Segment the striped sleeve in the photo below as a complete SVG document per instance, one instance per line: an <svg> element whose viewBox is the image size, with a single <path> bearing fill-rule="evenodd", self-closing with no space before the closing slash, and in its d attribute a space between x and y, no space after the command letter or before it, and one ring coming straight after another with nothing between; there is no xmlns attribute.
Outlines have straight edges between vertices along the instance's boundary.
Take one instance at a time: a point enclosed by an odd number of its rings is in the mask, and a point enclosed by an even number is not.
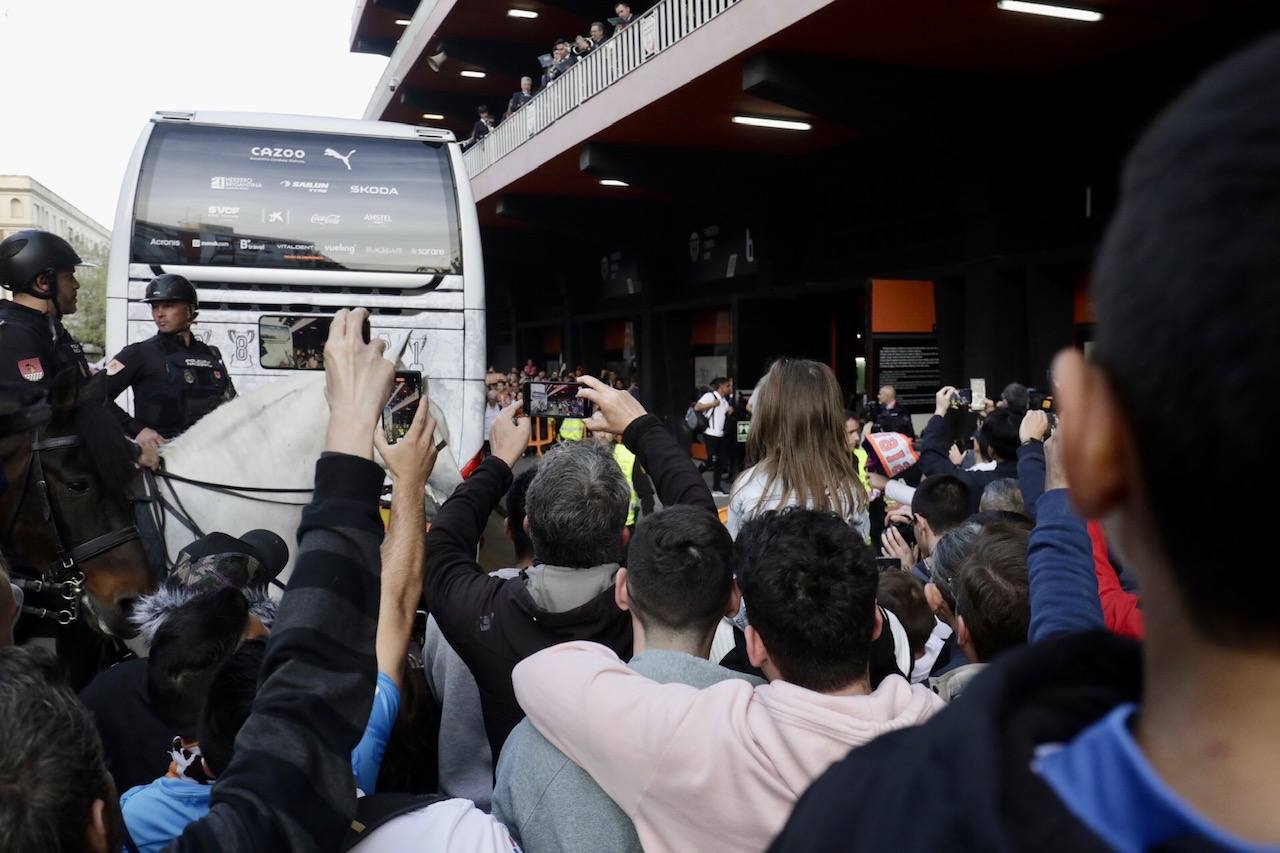
<svg viewBox="0 0 1280 853"><path fill-rule="evenodd" d="M376 674L375 637L379 598L381 524L377 505L384 472L370 461L341 454L326 454L317 462L315 494L298 530L299 554L268 643L259 689L250 717L236 739L234 756L225 773L214 784L209 815L189 826L171 849L182 851L332 850L339 846L355 812L355 789L350 758L371 711Z"/></svg>

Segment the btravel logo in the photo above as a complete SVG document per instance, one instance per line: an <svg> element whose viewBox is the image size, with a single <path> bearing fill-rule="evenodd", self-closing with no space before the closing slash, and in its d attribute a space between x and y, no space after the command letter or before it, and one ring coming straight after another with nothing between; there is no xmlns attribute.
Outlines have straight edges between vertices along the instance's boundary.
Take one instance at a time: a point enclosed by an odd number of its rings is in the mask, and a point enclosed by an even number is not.
<svg viewBox="0 0 1280 853"><path fill-rule="evenodd" d="M211 176L210 181L210 188L216 190L245 190L258 189L262 187L261 183L247 177L229 176Z"/></svg>
<svg viewBox="0 0 1280 853"><path fill-rule="evenodd" d="M303 148L259 146L250 147L250 160L258 161L301 164L305 162L306 152Z"/></svg>
<svg viewBox="0 0 1280 853"><path fill-rule="evenodd" d="M334 158L342 162L346 167L347 171L351 171L350 158L358 149L351 149L345 156L332 148L326 148L323 153L323 156Z"/></svg>
<svg viewBox="0 0 1280 853"><path fill-rule="evenodd" d="M350 185L350 192L354 194L389 195L399 196L398 188L392 186L359 185Z"/></svg>
<svg viewBox="0 0 1280 853"><path fill-rule="evenodd" d="M239 241L239 249L242 250L261 251L265 249L265 244L260 242L255 242L251 239L241 238Z"/></svg>

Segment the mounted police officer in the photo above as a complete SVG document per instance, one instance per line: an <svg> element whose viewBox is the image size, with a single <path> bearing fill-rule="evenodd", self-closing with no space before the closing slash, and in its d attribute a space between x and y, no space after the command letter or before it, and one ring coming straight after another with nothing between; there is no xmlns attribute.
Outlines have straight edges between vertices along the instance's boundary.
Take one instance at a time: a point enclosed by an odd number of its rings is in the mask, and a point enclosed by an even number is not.
<svg viewBox="0 0 1280 853"><path fill-rule="evenodd" d="M74 273L77 267L94 265L84 261L67 241L53 233L31 229L17 232L0 242L0 283L14 292L13 300L0 300L0 379L20 379L48 391L60 371L72 366L85 381L91 374L80 345L62 325L61 317L76 313L79 284Z"/></svg>
<svg viewBox="0 0 1280 853"><path fill-rule="evenodd" d="M147 285L144 301L150 304L157 334L147 340L127 346L109 362L106 369L110 393L114 396L131 387L134 393L134 424L138 442L155 446L181 433L222 403L235 397L236 393L219 351L194 337L190 328L197 315L198 301L196 289L184 276L163 273Z"/></svg>

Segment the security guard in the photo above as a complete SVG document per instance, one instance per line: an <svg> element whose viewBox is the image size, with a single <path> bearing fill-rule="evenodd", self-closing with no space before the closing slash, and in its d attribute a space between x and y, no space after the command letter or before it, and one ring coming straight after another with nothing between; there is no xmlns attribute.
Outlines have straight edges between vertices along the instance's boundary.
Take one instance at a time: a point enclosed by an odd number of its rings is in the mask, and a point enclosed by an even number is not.
<svg viewBox="0 0 1280 853"><path fill-rule="evenodd" d="M127 346L107 364L109 394L115 396L132 386L134 393L134 420L136 440L142 444L156 445L181 433L222 403L235 397L236 392L218 349L193 337L190 328L197 315L198 301L196 289L184 276L163 273L148 284L143 301L149 303L158 333L147 340Z"/></svg>
<svg viewBox="0 0 1280 853"><path fill-rule="evenodd" d="M62 316L76 313L79 284L75 276L76 267L94 265L84 261L66 240L52 233L31 229L17 232L0 242L0 283L14 292L13 300L0 300L0 380L21 380L49 391L57 374L67 368L74 368L84 382L91 375L80 345L61 323Z"/></svg>

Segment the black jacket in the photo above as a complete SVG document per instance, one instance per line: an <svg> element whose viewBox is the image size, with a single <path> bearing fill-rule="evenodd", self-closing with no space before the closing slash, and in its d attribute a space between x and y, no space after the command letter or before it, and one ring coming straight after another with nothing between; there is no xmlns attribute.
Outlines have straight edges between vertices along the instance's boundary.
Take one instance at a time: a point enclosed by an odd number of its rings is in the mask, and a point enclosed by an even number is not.
<svg viewBox="0 0 1280 853"><path fill-rule="evenodd" d="M951 475L963 481L968 488L971 512L977 512L985 487L995 479L1018 478L1018 466L1016 458L999 462L994 470L980 471L966 470L952 463L948 455L950 442L944 417L934 415L929 421L920 437L919 444L921 453L919 463L921 469L926 476Z"/></svg>
<svg viewBox="0 0 1280 853"><path fill-rule="evenodd" d="M1037 745L1066 742L1121 703L1139 701L1141 682L1139 645L1101 632L1045 640L996 661L971 684L963 696L921 727L889 733L855 750L823 774L804 795L769 851L891 850L896 851L1085 851L1106 849L1105 845L1064 807L1050 787L1030 768Z"/></svg>
<svg viewBox="0 0 1280 853"><path fill-rule="evenodd" d="M87 379L90 373L80 345L57 319L51 319L39 311L9 300L0 300L0 380L24 380L48 391L52 386L54 377L65 368L73 367L78 371L82 380Z"/></svg>
<svg viewBox="0 0 1280 853"><path fill-rule="evenodd" d="M435 617L442 633L475 677L494 763L510 731L525 715L514 695L511 673L517 663L533 653L562 642L587 639L602 643L626 660L632 653L630 616L616 607L612 587L582 606L563 612L548 612L536 604L527 590L525 573L509 580L487 576L474 559L488 517L508 488L513 475L501 458L489 457L459 487L439 511L428 535L424 587L427 608ZM713 498L690 459L654 415L646 415L629 425L623 441L651 476L664 507L684 502L716 512Z"/></svg>
<svg viewBox="0 0 1280 853"><path fill-rule="evenodd" d="M123 426L130 435L136 435L144 427L152 428L166 438L173 438L222 403L236 397L236 392L219 350L193 337L188 345L178 333L159 333L148 339L126 346L107 366L109 395L114 399L127 388L133 387L135 418Z"/></svg>

